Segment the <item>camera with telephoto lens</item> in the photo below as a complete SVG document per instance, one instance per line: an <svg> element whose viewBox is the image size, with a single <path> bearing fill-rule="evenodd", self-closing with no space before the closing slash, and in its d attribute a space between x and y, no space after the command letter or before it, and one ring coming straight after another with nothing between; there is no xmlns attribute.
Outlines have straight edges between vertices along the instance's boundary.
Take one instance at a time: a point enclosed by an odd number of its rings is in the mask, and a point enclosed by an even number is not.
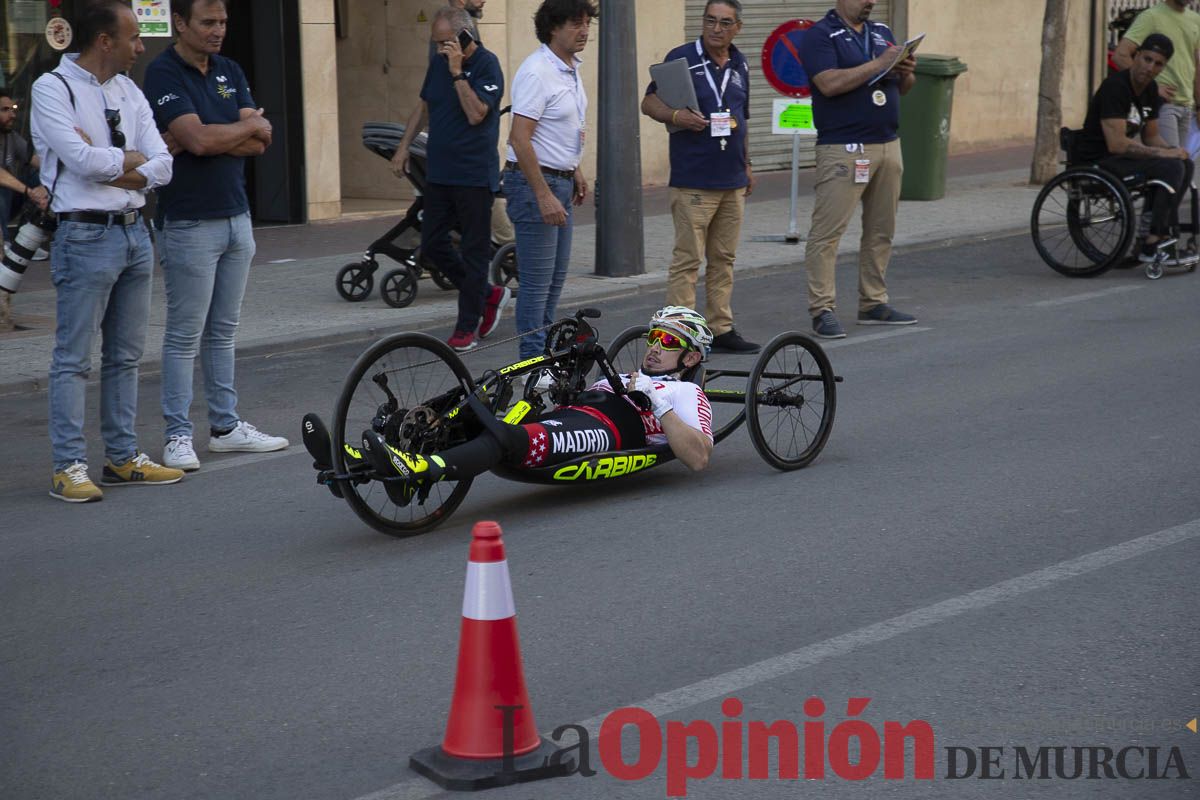
<svg viewBox="0 0 1200 800"><path fill-rule="evenodd" d="M18 291L26 270L37 251L45 245L58 226L53 213L34 208L28 215L28 219L19 228L15 238L5 244L3 258L0 262L0 290L12 294Z"/></svg>

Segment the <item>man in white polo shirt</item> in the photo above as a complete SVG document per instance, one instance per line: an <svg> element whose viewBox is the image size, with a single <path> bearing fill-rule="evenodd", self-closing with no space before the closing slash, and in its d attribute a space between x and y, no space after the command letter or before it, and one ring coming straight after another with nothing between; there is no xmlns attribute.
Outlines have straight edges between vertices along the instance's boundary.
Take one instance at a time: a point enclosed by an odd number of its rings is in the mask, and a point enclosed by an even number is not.
<svg viewBox="0 0 1200 800"><path fill-rule="evenodd" d="M591 20L598 15L597 6L589 0L543 0L534 17L536 34L542 46L523 62L512 83L513 115L504 179L509 215L515 227L520 289L517 300L516 323L520 338L519 357L530 358L543 352L546 331L540 329L554 321L557 303L565 280L570 254L573 227L572 204L580 205L587 196L587 181L579 166L584 146L587 99L579 72L581 61L577 55L586 46Z"/></svg>

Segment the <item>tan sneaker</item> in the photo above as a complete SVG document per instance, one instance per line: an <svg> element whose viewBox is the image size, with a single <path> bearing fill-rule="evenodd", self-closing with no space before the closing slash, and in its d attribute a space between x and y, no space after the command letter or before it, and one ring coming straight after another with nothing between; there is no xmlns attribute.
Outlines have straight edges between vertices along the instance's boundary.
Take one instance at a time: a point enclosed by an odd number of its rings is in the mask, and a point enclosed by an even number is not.
<svg viewBox="0 0 1200 800"><path fill-rule="evenodd" d="M51 497L72 503L82 503L103 500L103 492L90 479L87 472L87 464L80 462L75 462L63 470L55 472L52 478L52 486L49 493Z"/></svg>
<svg viewBox="0 0 1200 800"><path fill-rule="evenodd" d="M105 486L134 485L161 485L177 483L184 477L183 470L163 466L154 462L145 453L139 453L123 465L117 466L107 459L102 473L101 484Z"/></svg>

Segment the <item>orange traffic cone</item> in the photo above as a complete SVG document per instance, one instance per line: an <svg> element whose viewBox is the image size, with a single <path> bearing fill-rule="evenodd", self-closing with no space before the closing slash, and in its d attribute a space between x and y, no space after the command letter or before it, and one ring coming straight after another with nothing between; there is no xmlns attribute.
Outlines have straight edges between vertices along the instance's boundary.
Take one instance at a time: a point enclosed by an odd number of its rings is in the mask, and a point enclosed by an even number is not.
<svg viewBox="0 0 1200 800"><path fill-rule="evenodd" d="M510 578L499 524L481 521L474 526L464 594L457 677L443 744L427 748L410 756L410 767L447 789L473 790L570 774L572 763L554 763L555 748L537 732L524 678Z"/></svg>

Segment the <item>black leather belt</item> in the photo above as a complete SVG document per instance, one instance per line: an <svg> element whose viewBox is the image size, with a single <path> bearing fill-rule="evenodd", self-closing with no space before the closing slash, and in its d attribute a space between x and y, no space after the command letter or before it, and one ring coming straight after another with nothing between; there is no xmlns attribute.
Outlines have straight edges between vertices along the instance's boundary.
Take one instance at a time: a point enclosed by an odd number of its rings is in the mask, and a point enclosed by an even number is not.
<svg viewBox="0 0 1200 800"><path fill-rule="evenodd" d="M568 179L573 179L574 175L574 170L560 170L540 165L540 169L543 174ZM520 171L519 165L515 162L506 162L506 170L513 171Z"/></svg>
<svg viewBox="0 0 1200 800"><path fill-rule="evenodd" d="M65 221L92 224L129 226L137 223L141 215L140 208L119 212L78 211L58 213L58 219L60 223Z"/></svg>

